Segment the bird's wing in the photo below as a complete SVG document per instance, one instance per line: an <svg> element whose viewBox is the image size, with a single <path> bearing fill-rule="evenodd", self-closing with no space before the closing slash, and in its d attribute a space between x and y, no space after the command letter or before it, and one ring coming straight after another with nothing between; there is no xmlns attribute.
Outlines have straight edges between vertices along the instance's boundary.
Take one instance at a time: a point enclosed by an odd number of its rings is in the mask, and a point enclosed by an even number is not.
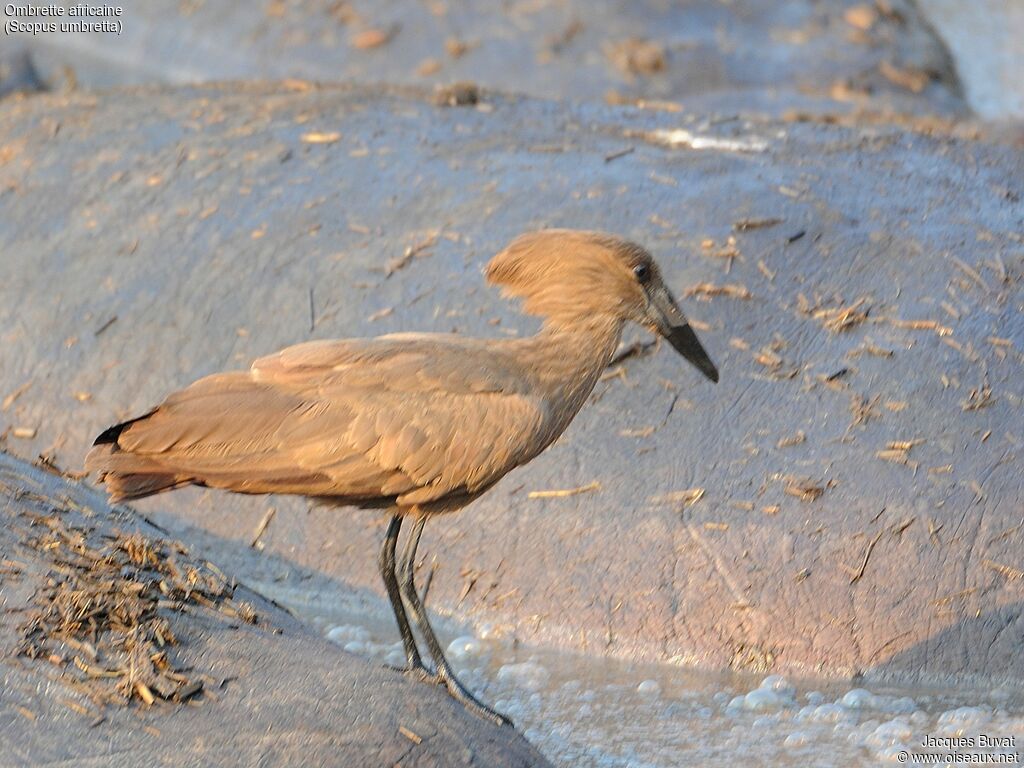
<svg viewBox="0 0 1024 768"><path fill-rule="evenodd" d="M251 493L295 493L363 500L397 498L399 504L411 505L479 491L544 448L544 404L529 393L514 365L482 346L443 337L410 335L370 340L304 343L255 362L251 371L211 375L172 395L149 415L128 424L114 436L114 443L96 448L88 463L109 474L163 472L177 483L194 482Z"/></svg>
<svg viewBox="0 0 1024 768"><path fill-rule="evenodd" d="M311 377L344 381L350 387L394 388L403 392L442 391L453 393L528 393L530 389L526 374L486 342L444 334L404 333L364 339L324 340L298 344L257 360L251 366L256 379L272 381L284 388L294 385L302 388Z"/></svg>

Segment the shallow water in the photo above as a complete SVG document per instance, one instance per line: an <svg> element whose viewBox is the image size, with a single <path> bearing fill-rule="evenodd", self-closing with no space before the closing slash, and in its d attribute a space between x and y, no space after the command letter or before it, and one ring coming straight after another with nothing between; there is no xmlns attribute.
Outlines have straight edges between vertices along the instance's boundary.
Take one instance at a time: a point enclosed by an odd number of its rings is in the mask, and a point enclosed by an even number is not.
<svg viewBox="0 0 1024 768"><path fill-rule="evenodd" d="M464 683L486 702L513 719L518 729L556 765L601 768L672 768L680 766L852 767L925 763L906 758L906 752L947 755L933 765L951 765L948 746L922 747L926 735L940 739L973 737L974 744L957 750L960 755L1005 753L1002 765L1024 765L1015 755L1024 752L1024 698L1017 689L979 691L859 687L819 681L789 681L784 678L698 672L667 664L639 664L542 649L518 647L485 625L472 632L434 618L450 660ZM278 595L331 640L351 652L378 662L401 666L405 660L393 621L368 604L342 606L295 604L294 595ZM1011 740L1002 747L978 747L981 735Z"/></svg>

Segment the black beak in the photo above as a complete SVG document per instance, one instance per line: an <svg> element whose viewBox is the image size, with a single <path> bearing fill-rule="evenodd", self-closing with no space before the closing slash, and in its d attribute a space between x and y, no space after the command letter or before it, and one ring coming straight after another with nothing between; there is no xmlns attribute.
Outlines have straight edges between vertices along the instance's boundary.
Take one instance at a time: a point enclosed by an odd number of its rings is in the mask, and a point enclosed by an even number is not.
<svg viewBox="0 0 1024 768"><path fill-rule="evenodd" d="M718 370L710 358L672 296L666 287L659 285L651 290L649 297L648 319L657 332L664 337L679 354L692 364L714 383L719 381Z"/></svg>

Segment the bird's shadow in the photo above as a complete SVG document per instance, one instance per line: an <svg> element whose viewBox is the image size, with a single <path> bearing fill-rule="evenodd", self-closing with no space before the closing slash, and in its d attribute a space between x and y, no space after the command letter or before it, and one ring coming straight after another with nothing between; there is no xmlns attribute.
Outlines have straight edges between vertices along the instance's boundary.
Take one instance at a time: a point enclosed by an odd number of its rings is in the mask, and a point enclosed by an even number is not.
<svg viewBox="0 0 1024 768"><path fill-rule="evenodd" d="M955 686L958 691L974 688L990 691L1001 686L1014 689L1024 695L1024 655L1020 652L1024 643L1024 601L1015 601L994 609L963 617L907 648L896 652L866 670L864 678L912 686Z"/></svg>

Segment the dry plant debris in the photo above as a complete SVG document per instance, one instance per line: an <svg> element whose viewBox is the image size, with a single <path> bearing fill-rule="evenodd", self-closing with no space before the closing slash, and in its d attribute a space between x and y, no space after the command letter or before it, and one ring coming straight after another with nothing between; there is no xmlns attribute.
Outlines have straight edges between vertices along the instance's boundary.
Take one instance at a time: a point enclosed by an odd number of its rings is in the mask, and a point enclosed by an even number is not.
<svg viewBox="0 0 1024 768"><path fill-rule="evenodd" d="M428 77L437 73L442 69L442 62L437 59L432 57L424 58L415 69L415 74L421 77Z"/></svg>
<svg viewBox="0 0 1024 768"><path fill-rule="evenodd" d="M658 504L669 504L678 505L681 510L694 505L705 495L705 488L692 488L686 490L670 492L665 494L651 497L652 502Z"/></svg>
<svg viewBox="0 0 1024 768"><path fill-rule="evenodd" d="M782 339L776 339L769 345L763 347L754 354L754 361L766 368L768 377L775 380L785 380L795 378L800 370L799 366L787 363L779 353L785 349L786 345Z"/></svg>
<svg viewBox="0 0 1024 768"><path fill-rule="evenodd" d="M986 558L982 561L982 565L990 569L995 571L1009 580L1019 580L1024 579L1024 571L1017 568L999 563Z"/></svg>
<svg viewBox="0 0 1024 768"><path fill-rule="evenodd" d="M460 58L475 48L479 45L479 41L468 41L452 36L445 40L444 46L445 50L449 57L456 59Z"/></svg>
<svg viewBox="0 0 1024 768"><path fill-rule="evenodd" d="M962 411L968 411L979 410L989 406L995 401L991 389L987 384L976 388L971 389L968 398L961 403Z"/></svg>
<svg viewBox="0 0 1024 768"><path fill-rule="evenodd" d="M314 132L303 133L300 141L310 144L332 144L340 140L341 136L340 132L335 131L327 132Z"/></svg>
<svg viewBox="0 0 1024 768"><path fill-rule="evenodd" d="M32 523L24 545L43 553L52 566L45 584L37 590L21 624L18 655L47 661L61 669L61 679L99 705L127 705L136 700L149 707L159 699L181 703L202 692L203 681L190 670L174 664L168 649L179 643L173 627L173 613L194 606L211 609L237 620L255 623L257 617L251 604L232 602L234 586L210 564L202 565L189 561L186 550L178 543L152 539L138 533L99 537L86 530L65 524L58 514L25 513Z"/></svg>
<svg viewBox="0 0 1024 768"><path fill-rule="evenodd" d="M439 232L434 232L429 234L426 238L413 245L406 247L401 257L395 257L389 260L385 266L384 270L386 278L390 278L394 273L399 271L409 265L413 259L425 255L424 252L434 247L441 233Z"/></svg>
<svg viewBox="0 0 1024 768"><path fill-rule="evenodd" d="M414 732L407 728L403 726L399 726L399 732L405 737L414 743L414 744L418 745L423 742L423 738Z"/></svg>
<svg viewBox="0 0 1024 768"><path fill-rule="evenodd" d="M783 222L782 218L770 217L764 218L747 218L741 219L733 223L732 227L734 231L739 232L771 227Z"/></svg>
<svg viewBox="0 0 1024 768"><path fill-rule="evenodd" d="M795 434L778 440L776 447L780 449L783 448L795 446L804 443L806 440L806 435L802 430L798 430Z"/></svg>
<svg viewBox="0 0 1024 768"><path fill-rule="evenodd" d="M7 411L13 403L26 391L30 388L33 382L29 380L7 395L0 404L0 411Z"/></svg>
<svg viewBox="0 0 1024 768"><path fill-rule="evenodd" d="M606 54L609 60L615 68L628 77L639 75L650 75L665 70L667 66L667 56L665 48L660 42L634 37L614 43L606 48Z"/></svg>
<svg viewBox="0 0 1024 768"><path fill-rule="evenodd" d="M894 318L889 320L890 324L896 327L912 330L928 330L936 332L941 337L952 335L952 330L949 326L944 326L934 320L920 319L905 320L903 319Z"/></svg>
<svg viewBox="0 0 1024 768"><path fill-rule="evenodd" d="M914 446L924 442L922 439L908 441L892 441L888 442L885 449L877 451L875 455L880 459L904 465L909 467L916 471L920 463L909 459L909 453Z"/></svg>
<svg viewBox="0 0 1024 768"><path fill-rule="evenodd" d="M820 321L825 329L834 334L838 334L864 323L868 318L870 307L866 305L868 300L863 297L848 305L836 307L823 307L819 304L812 304L801 292L798 296L798 310L803 314Z"/></svg>
<svg viewBox="0 0 1024 768"><path fill-rule="evenodd" d="M434 102L437 106L451 107L470 106L477 105L481 100L481 90L474 82L464 81L448 85L435 87Z"/></svg>
<svg viewBox="0 0 1024 768"><path fill-rule="evenodd" d="M888 358L893 356L893 351L876 345L866 339L861 345L847 353L847 357L853 359L866 354L882 358Z"/></svg>
<svg viewBox="0 0 1024 768"><path fill-rule="evenodd" d="M400 30L400 25L394 24L386 28L371 28L365 29L354 35L351 39L351 46L359 50L367 50L377 48L387 44L397 35Z"/></svg>
<svg viewBox="0 0 1024 768"><path fill-rule="evenodd" d="M609 363L608 368L611 368L625 362L630 359L643 357L648 355L656 349L657 345L657 341L650 341L646 342L636 342L624 347L617 352Z"/></svg>
<svg viewBox="0 0 1024 768"><path fill-rule="evenodd" d="M742 255L737 246L737 242L734 236L731 235L727 237L725 245L717 250L713 251L711 250L715 245L715 241L710 239L706 239L702 241L702 247L711 257L725 259L726 263L726 274L731 273L733 262L737 259L742 259ZM720 289L712 286L715 290L722 290L728 295L736 289L747 291L743 286L730 286L726 285ZM740 295L739 298L749 298L749 295L745 296ZM710 286L711 284L705 283L701 286Z"/></svg>
<svg viewBox="0 0 1024 768"><path fill-rule="evenodd" d="M852 418L850 427L866 424L871 420L879 417L879 412L877 406L879 399L879 395L871 398L858 394L851 395L850 410Z"/></svg>
<svg viewBox="0 0 1024 768"><path fill-rule="evenodd" d="M265 513L258 524L254 532L249 545L254 548L258 548L262 549L261 537L266 530L276 513L275 507L270 507Z"/></svg>
<svg viewBox="0 0 1024 768"><path fill-rule="evenodd" d="M858 569L854 570L844 565L843 568L851 573L851 578L849 583L852 585L859 581L863 576L872 553L875 547L883 535L884 531L879 531L877 535L868 543L861 563Z"/></svg>
<svg viewBox="0 0 1024 768"><path fill-rule="evenodd" d="M855 28L862 31L868 31L873 27L878 19L878 13L876 9L868 4L860 4L849 8L844 12L843 16L846 23Z"/></svg>
<svg viewBox="0 0 1024 768"><path fill-rule="evenodd" d="M921 93L932 80L931 73L916 67L901 67L889 61L884 60L878 64L878 70L889 82L915 93Z"/></svg>
<svg viewBox="0 0 1024 768"><path fill-rule="evenodd" d="M560 498L573 496L581 494L600 490L601 486L598 481L594 481L586 485L569 489L544 490L532 491L528 493L528 499Z"/></svg>
<svg viewBox="0 0 1024 768"><path fill-rule="evenodd" d="M686 297L709 298L718 296L722 296L747 300L752 298L752 293L744 286L737 284L731 284L717 285L707 282L702 282L687 289L684 293Z"/></svg>
<svg viewBox="0 0 1024 768"><path fill-rule="evenodd" d="M825 493L826 487L809 480L792 479L792 477L784 488L784 492L805 502L812 502L818 499Z"/></svg>

